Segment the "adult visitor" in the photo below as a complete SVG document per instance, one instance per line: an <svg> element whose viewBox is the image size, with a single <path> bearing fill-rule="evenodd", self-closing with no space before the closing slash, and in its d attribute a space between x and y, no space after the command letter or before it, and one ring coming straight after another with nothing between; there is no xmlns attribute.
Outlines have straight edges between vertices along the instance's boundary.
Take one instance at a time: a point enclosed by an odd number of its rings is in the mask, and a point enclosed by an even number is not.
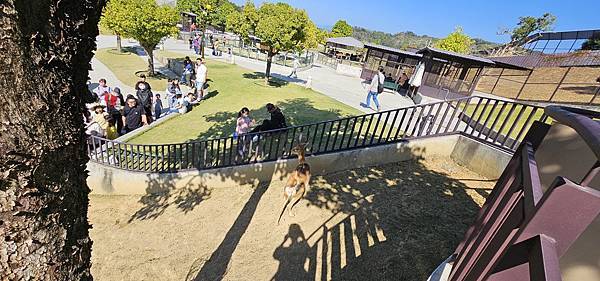
<svg viewBox="0 0 600 281"><path fill-rule="evenodd" d="M133 96L129 96L126 102L127 105L124 110L122 119L125 126L125 132L128 133L143 126L148 124L147 119L146 112L142 105L138 103L137 99Z"/></svg>
<svg viewBox="0 0 600 281"><path fill-rule="evenodd" d="M150 87L149 83L145 82L145 76L143 76L143 80L139 81L136 85L137 90L136 95L138 101L136 102L145 109L145 114L147 118L148 123L152 123L152 100L153 94Z"/></svg>
<svg viewBox="0 0 600 281"><path fill-rule="evenodd" d="M267 110L270 115L270 119L263 120L262 124L255 127L251 132L253 133L257 132L273 130L277 129L286 128L287 124L285 118L285 117L280 109L271 103L269 103L265 106Z"/></svg>
<svg viewBox="0 0 600 281"><path fill-rule="evenodd" d="M107 94L108 94L112 91L111 87L108 86L107 83L106 79L102 78L100 79L99 80L99 84L94 90L94 92L98 98L99 101L103 101L103 97Z"/></svg>
<svg viewBox="0 0 600 281"><path fill-rule="evenodd" d="M287 76L291 78L293 75L293 78L297 78L297 70L300 66L300 63L297 57L295 57L293 61L293 69L290 75Z"/></svg>
<svg viewBox="0 0 600 281"><path fill-rule="evenodd" d="M385 78L385 76L383 70L383 66L379 66L377 74L373 77L370 85L365 105L365 107L370 108L370 103L372 98L374 103L375 103L377 112L381 111L380 110L380 105L378 99L378 95L383 92L383 85Z"/></svg>
<svg viewBox="0 0 600 281"><path fill-rule="evenodd" d="M404 72L403 72L399 82L400 86L399 93L404 96L406 96L410 86L409 82L409 78L407 74Z"/></svg>
<svg viewBox="0 0 600 281"><path fill-rule="evenodd" d="M105 95L105 103L107 107L107 111L108 113L114 121L116 128L116 130L119 134L123 128L122 116L121 111L125 105L125 101L121 92L120 88L116 87L111 91L110 95Z"/></svg>
<svg viewBox="0 0 600 281"><path fill-rule="evenodd" d="M194 68L193 63L190 58L186 56L183 62L184 66L182 75L180 80L182 84L187 85L191 85L191 78L194 72Z"/></svg>
<svg viewBox="0 0 600 281"><path fill-rule="evenodd" d="M205 84L207 80L207 76L208 70L204 62L200 57L196 61L196 66L195 75L196 73L195 82L195 87L196 95L198 98L198 100L202 100L204 96L204 90Z"/></svg>

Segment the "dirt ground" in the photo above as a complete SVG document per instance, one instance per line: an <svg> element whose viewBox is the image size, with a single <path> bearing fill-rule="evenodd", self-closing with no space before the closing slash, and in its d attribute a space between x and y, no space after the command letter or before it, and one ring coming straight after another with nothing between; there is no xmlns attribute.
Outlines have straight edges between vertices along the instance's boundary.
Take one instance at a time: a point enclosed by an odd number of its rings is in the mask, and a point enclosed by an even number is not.
<svg viewBox="0 0 600 281"><path fill-rule="evenodd" d="M312 177L312 185L305 198L298 204L294 218L285 214L278 226L277 219L283 205L282 182L275 182L252 188L235 186L225 189L180 190L166 194L138 196L91 196L89 218L93 226L91 236L94 242L92 256L92 272L96 280L425 280L430 272L454 250L495 182L481 177L447 159L409 161Z"/></svg>

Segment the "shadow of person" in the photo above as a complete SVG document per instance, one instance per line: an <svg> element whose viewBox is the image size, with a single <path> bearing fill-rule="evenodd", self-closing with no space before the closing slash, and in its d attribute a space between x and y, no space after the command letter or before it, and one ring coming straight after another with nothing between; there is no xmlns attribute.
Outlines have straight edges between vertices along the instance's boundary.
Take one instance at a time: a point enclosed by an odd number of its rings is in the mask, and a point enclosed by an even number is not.
<svg viewBox="0 0 600 281"><path fill-rule="evenodd" d="M270 280L309 280L310 276L308 272L304 267L304 265L309 255L310 248L301 227L297 224L291 224L288 231L281 244L275 250L273 254L274 259L279 260L279 264L277 272Z"/></svg>

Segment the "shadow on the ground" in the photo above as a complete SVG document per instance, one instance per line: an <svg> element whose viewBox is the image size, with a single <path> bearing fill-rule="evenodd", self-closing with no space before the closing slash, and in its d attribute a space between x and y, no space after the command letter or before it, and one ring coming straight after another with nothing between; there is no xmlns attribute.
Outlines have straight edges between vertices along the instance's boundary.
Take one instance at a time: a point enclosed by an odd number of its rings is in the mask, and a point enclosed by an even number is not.
<svg viewBox="0 0 600 281"><path fill-rule="evenodd" d="M261 72L249 72L242 74L242 77L246 79L258 80L262 80L259 85L264 85L265 74ZM275 87L277 88L285 86L289 84L289 82L283 79L275 78L273 73L270 79L269 78L268 86Z"/></svg>
<svg viewBox="0 0 600 281"><path fill-rule="evenodd" d="M476 216L479 207L466 192L469 187L446 174L429 170L420 159L375 167L350 170L314 178L306 198L307 204L330 210L336 215L305 238L301 230L290 227L290 232L284 239L298 237L296 244L284 249L280 247L275 250L274 257L281 262L273 280L293 280L298 273L308 277L302 280L328 280L328 271L332 280L425 280L438 264L451 254ZM308 247L303 246L302 240L308 241Z"/></svg>
<svg viewBox="0 0 600 281"><path fill-rule="evenodd" d="M585 95L594 95L595 92L599 90L599 87L594 85L592 86L565 86L560 88L563 90L568 91L572 91L578 94Z"/></svg>

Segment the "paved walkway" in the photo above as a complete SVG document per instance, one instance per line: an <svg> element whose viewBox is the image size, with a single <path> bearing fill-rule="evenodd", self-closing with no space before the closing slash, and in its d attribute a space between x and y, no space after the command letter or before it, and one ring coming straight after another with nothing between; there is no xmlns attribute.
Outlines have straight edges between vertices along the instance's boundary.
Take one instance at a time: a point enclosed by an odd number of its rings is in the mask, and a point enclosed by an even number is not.
<svg viewBox="0 0 600 281"><path fill-rule="evenodd" d="M362 84L362 79L339 74L327 66L317 65L307 70L298 72L298 78L290 78L286 76L293 70L289 67L273 64L271 72L273 76L303 86L310 79L312 89L364 112L371 113L372 109L364 108L360 104L365 102L367 92L366 85ZM387 91L378 96L383 110L405 107L414 105L411 99ZM238 56L235 56L235 63L242 67L253 71L264 72L266 68L266 62L261 61ZM164 44L165 49L170 51L177 52L188 55L194 53L189 48L188 43L181 40L167 39ZM212 59L229 60L229 56L225 55L219 57L213 57L210 51L206 51L205 56Z"/></svg>

